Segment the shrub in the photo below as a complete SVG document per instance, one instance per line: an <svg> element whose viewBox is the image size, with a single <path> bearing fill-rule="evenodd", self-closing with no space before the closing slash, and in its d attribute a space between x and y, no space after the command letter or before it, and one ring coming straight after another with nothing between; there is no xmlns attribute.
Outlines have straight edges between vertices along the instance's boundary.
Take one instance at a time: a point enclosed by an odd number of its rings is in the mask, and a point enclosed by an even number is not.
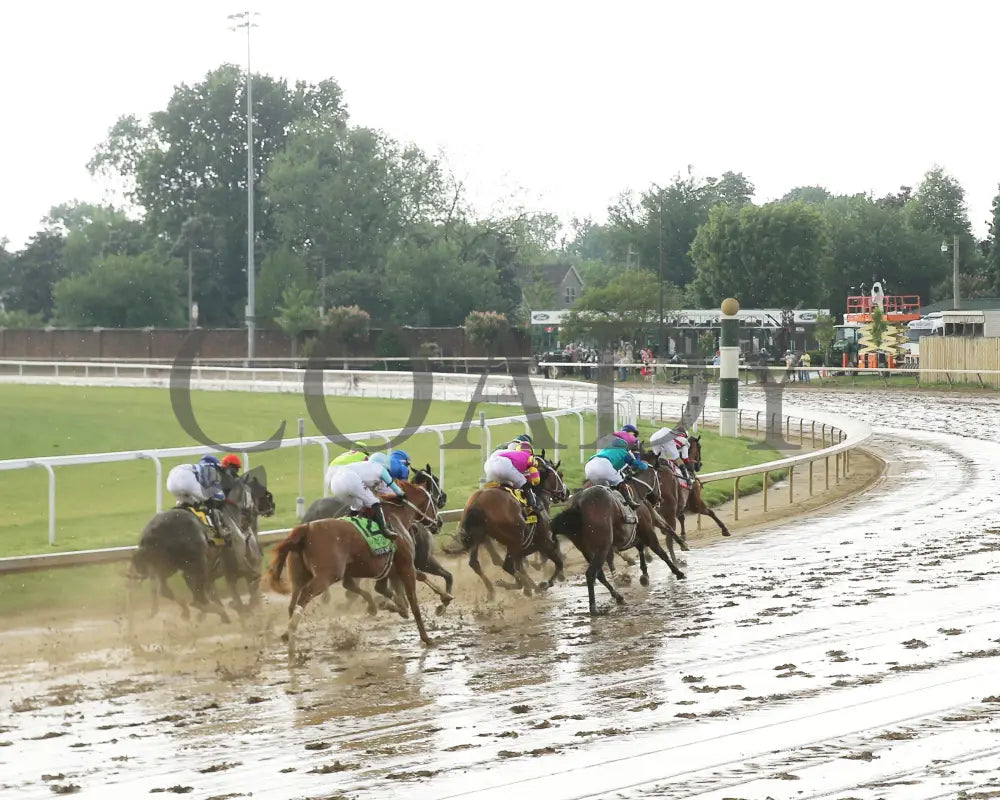
<svg viewBox="0 0 1000 800"><path fill-rule="evenodd" d="M465 332L470 342L489 351L500 339L509 328L509 322L505 314L491 311L471 311L467 316L464 322Z"/></svg>

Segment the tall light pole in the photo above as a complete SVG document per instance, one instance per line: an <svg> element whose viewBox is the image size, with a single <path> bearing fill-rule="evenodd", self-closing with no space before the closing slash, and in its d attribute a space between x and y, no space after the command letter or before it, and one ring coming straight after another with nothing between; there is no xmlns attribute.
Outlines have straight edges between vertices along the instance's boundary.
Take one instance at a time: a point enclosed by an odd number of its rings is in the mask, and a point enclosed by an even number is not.
<svg viewBox="0 0 1000 800"><path fill-rule="evenodd" d="M951 246L953 253L953 307L955 311L960 309L959 261L959 236L955 234ZM941 252L946 253L950 247L947 241L943 241L941 247Z"/></svg>
<svg viewBox="0 0 1000 800"><path fill-rule="evenodd" d="M663 198L661 189L659 201L659 264L658 273L659 295L659 320L657 358L663 358L665 354L664 347L664 290L663 279L664 261L663 238Z"/></svg>
<svg viewBox="0 0 1000 800"><path fill-rule="evenodd" d="M253 17L260 16L257 12L244 11L227 17L235 23L230 30L246 29L247 37L247 65L246 84L247 106L247 279L247 303L245 311L248 338L247 351L248 361L255 358L255 275L254 252L254 180L253 147L252 90L252 78L250 57L251 29L258 26L253 22Z"/></svg>

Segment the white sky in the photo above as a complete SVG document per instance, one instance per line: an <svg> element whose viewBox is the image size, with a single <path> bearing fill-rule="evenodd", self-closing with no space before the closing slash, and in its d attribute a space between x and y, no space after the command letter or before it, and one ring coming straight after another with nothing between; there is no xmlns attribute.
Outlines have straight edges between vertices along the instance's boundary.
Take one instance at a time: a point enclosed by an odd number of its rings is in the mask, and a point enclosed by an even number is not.
<svg viewBox="0 0 1000 800"><path fill-rule="evenodd" d="M253 70L296 79L336 78L344 90L352 121L445 154L483 212L514 195L528 207L603 220L608 203L622 190L666 181L692 163L700 176L741 170L756 184L758 202L776 198L794 185L821 184L835 192L894 191L902 184L916 186L925 170L937 162L965 185L974 230L984 237L991 202L1000 181L1000 148L996 143L996 43L1000 5L992 0L865 0L582 2L565 0L312 2L256 0L260 27L254 30ZM52 205L75 198L99 201L103 189L85 171L85 163L119 115L162 109L177 82L196 82L221 62L245 63L245 38L228 30L226 16L243 8L220 0L41 2L2 1L0 63L0 235L20 247Z"/></svg>

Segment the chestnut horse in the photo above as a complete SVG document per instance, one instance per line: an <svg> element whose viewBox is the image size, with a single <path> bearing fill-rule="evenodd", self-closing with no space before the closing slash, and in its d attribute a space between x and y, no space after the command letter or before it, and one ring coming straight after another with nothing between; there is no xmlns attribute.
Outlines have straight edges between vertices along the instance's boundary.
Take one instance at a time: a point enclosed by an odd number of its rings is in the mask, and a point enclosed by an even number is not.
<svg viewBox="0 0 1000 800"><path fill-rule="evenodd" d="M604 566L615 552L621 552L634 547L638 549L642 575L640 581L644 586L649 584L645 551L648 547L665 561L678 580L686 577L669 557L658 542L652 522L652 511L644 502L633 512L637 521L631 522L625 518L628 512L614 495L616 490L603 486L592 486L575 493L571 498L569 506L552 520L552 534L566 536L577 548L588 562L587 578L590 613L597 616L594 582L599 579L619 605L626 603L623 597L610 583L604 572Z"/></svg>
<svg viewBox="0 0 1000 800"><path fill-rule="evenodd" d="M416 594L415 582L420 579L441 595L443 600L450 601L451 596L431 584L414 566L414 541L408 530L416 522L434 526L438 515L427 490L404 481L398 481L405 494L401 499L387 494L380 497L387 522L396 532L396 551L382 555L374 555L365 540L351 522L340 519L322 519L297 526L277 545L273 562L268 574L271 589L283 594L289 593L281 576L287 559L291 556L290 567L292 582L288 627L281 639L288 642L290 656L295 652L295 634L305 607L311 599L321 594L333 583L341 581L348 590L360 595L367 601L370 615L377 611L371 595L356 585L356 578L390 579L396 591L396 609L404 619L407 615L403 595L413 614L421 640L426 644L432 644L425 630Z"/></svg>
<svg viewBox="0 0 1000 800"><path fill-rule="evenodd" d="M701 495L701 484L696 477L691 486L687 488L680 487L678 479L679 495L677 511L677 517L681 530L681 538L686 544L685 512L708 516L715 521L721 530L722 536L727 537L731 535L730 531L718 516L704 502ZM689 455L695 474L702 468L702 451L700 442L701 436L689 436L690 447Z"/></svg>
<svg viewBox="0 0 1000 800"><path fill-rule="evenodd" d="M446 551L453 555L469 550L469 565L486 586L489 600L496 596L493 587L482 571L478 556L479 547L492 539L505 548L507 552L503 564L505 571L514 576L518 583L514 588L522 588L526 594L545 589L558 580L564 580L564 564L561 553L551 533L547 511L543 508L535 523L527 524L522 513L522 505L502 486L478 489L469 498L464 509L456 538L460 541L461 549ZM539 458L541 481L536 491L540 497L555 501L565 498L565 485L559 472L558 465ZM525 570L524 557L538 551L556 565L550 581L536 584Z"/></svg>

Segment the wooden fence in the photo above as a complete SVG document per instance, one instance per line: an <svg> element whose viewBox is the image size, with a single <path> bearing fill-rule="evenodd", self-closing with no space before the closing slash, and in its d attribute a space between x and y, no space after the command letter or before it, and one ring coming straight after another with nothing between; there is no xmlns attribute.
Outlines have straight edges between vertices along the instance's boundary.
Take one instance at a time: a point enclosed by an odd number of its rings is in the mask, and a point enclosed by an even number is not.
<svg viewBox="0 0 1000 800"><path fill-rule="evenodd" d="M984 386L1000 387L1000 338L939 337L921 337L919 345L920 351L921 383L968 383Z"/></svg>

